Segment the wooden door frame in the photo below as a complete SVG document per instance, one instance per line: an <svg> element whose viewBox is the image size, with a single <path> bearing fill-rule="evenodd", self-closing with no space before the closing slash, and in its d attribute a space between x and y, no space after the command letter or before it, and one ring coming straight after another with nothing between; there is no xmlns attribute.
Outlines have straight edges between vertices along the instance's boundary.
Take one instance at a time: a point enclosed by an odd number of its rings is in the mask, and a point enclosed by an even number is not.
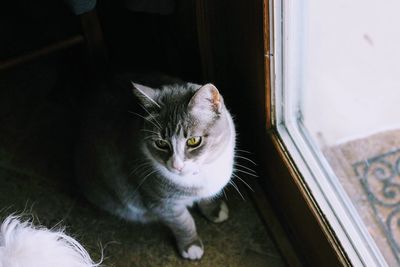
<svg viewBox="0 0 400 267"><path fill-rule="evenodd" d="M285 211L281 212L281 217L289 230L293 236L293 242L297 243L296 246L304 257L306 262L316 266L351 266L351 263L338 238L328 222L287 149L283 140L277 130L276 109L274 102L272 81L273 73L271 68L274 58L270 43L274 42L272 32L274 20L273 5L274 1L264 0L263 4L264 36L264 41L265 96L266 128L269 138L269 148L271 161L268 161L268 168L270 172L270 183L264 187L271 197L276 200L291 199L282 205ZM271 183L274 184L274 190L269 190Z"/></svg>
<svg viewBox="0 0 400 267"><path fill-rule="evenodd" d="M273 54L270 47L271 41L272 1L266 0L252 0L248 1L236 0L197 0L196 5L196 10L198 29L199 46L205 80L225 84L232 84L229 80L230 75L240 77L239 86L249 85L247 93L252 104L256 107L253 114L257 119L255 128L262 132L254 138L260 138L257 155L263 160L261 167L262 178L259 183L260 187L271 204L279 220L302 262L306 266L350 266L351 264L337 237L327 221L297 168L277 130L275 118L275 110L271 82ZM237 48L230 48L233 52L227 54L231 63L240 65L245 73L235 72L237 69L227 66L220 54L228 52L221 50L220 40L229 40ZM240 20L240 27L234 32L215 31L220 24L238 25L233 22ZM229 69L224 73L216 70L221 64ZM296 261L288 260L288 265L297 265ZM262 211L265 207L261 204L258 208ZM224 4L230 8L223 9Z"/></svg>

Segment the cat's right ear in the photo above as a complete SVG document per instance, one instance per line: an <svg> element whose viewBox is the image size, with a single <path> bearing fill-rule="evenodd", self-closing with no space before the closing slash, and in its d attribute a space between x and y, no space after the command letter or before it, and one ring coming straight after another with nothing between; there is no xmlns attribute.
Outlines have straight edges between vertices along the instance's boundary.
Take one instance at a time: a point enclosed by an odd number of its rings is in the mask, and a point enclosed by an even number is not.
<svg viewBox="0 0 400 267"><path fill-rule="evenodd" d="M138 97L144 106L148 107L152 107L156 106L156 107L160 108L160 105L156 102L156 98L158 93L156 89L132 82L131 82L133 86L133 91L134 95Z"/></svg>

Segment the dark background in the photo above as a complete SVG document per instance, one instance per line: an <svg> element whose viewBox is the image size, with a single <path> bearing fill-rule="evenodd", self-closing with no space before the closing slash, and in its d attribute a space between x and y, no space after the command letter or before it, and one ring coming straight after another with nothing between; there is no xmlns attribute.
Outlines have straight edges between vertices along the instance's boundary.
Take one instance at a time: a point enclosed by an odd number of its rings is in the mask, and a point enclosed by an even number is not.
<svg viewBox="0 0 400 267"><path fill-rule="evenodd" d="M225 1L220 1L207 6L207 1L177 0L172 13L165 15L131 11L124 6L122 1L98 1L95 14L75 15L64 1L39 0L35 2L27 0L7 1L0 10L0 98L7 99L1 108L0 123L3 129L0 134L3 149L7 151L7 144L17 142L29 126L37 129L38 138L50 143L55 149L53 157L46 157L50 166L62 164L69 170L73 151L73 147L79 128L80 113L85 104L86 99L100 86L116 74L130 72L160 72L189 81L198 83L213 82L221 92L228 107L234 115L239 135L238 143L241 148L257 153L263 134L263 105L264 95L257 87L263 82L262 70L247 63L249 54L253 59L255 54L261 52L250 47L257 43L257 48L262 49L262 38L261 23L254 18L250 18L254 27L246 29L238 19L225 20L220 14L234 17L239 9ZM78 36L82 39L78 42L50 52L45 50L50 46ZM252 40L245 37L247 32L259 31L259 39ZM41 49L47 52L32 58L28 57ZM44 124L41 132L41 125L35 122L34 116L40 117ZM102 36L103 40L93 42L93 36ZM56 112L60 113L57 121L51 119ZM5 133L15 127L11 136ZM40 143L36 148L40 152Z"/></svg>
<svg viewBox="0 0 400 267"><path fill-rule="evenodd" d="M73 160L74 144L78 136L81 113L87 101L96 91L96 87L106 84L115 74L135 72L162 72L188 81L201 82L202 78L196 28L196 18L194 14L193 1L177 1L173 13L166 15L134 12L124 7L122 1L99 1L95 13L76 16L64 1L42 0L35 2L27 0L7 1L0 10L0 99L0 151L8 155L7 160L16 168L26 168L31 165L35 172L44 175L51 171L64 174L61 180L73 181ZM79 42L50 52L48 48L74 37L80 37ZM90 38L94 35L103 36L103 40L93 42ZM51 147L50 151L44 151L42 147ZM37 57L37 51L45 51ZM103 49L107 57L103 57Z"/></svg>

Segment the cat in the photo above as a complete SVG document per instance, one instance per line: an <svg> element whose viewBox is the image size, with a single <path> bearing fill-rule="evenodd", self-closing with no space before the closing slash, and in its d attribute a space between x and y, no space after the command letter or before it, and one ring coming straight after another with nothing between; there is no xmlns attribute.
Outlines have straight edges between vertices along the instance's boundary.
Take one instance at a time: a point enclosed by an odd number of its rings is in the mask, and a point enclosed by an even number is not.
<svg viewBox="0 0 400 267"><path fill-rule="evenodd" d="M236 135L234 123L219 91L213 84L198 85L164 77L159 81L146 84L132 81L129 89L121 90L117 88L100 90L93 99L82 127L82 136L77 150L76 165L78 181L88 199L99 207L127 220L145 223L158 221L166 225L173 233L179 253L184 259L199 260L204 252L203 244L197 233L195 223L188 209L193 205L197 205L204 216L217 224L229 218L229 211L226 204L220 197L225 186L229 183L233 170Z"/></svg>

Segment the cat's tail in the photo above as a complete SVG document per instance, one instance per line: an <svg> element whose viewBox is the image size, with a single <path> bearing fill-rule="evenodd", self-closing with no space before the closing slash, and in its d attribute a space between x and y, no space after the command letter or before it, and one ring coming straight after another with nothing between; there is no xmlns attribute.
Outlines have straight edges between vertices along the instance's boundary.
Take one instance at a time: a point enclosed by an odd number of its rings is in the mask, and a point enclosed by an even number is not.
<svg viewBox="0 0 400 267"><path fill-rule="evenodd" d="M95 267L100 265L100 263L94 263L88 253L80 243L73 238L65 234L63 230L52 230L42 227L36 227L29 221L23 221L17 216L9 216L3 222L0 229L0 267L82 267Z"/></svg>

